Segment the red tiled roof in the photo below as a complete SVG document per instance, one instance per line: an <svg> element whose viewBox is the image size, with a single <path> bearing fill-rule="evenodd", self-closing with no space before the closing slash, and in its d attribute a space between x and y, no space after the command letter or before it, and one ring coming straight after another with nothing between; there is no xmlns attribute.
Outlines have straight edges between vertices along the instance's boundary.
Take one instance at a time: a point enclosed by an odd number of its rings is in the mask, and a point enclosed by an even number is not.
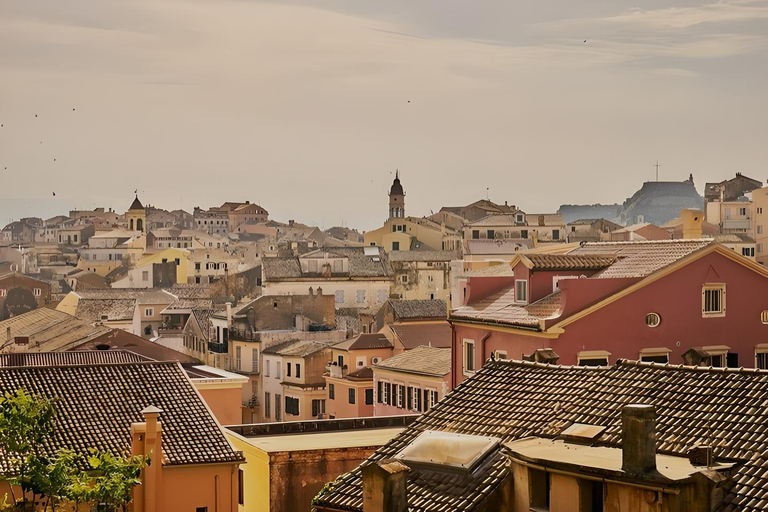
<svg viewBox="0 0 768 512"><path fill-rule="evenodd" d="M496 437L507 443L530 436L555 437L575 422L607 427L598 440L599 445L617 447L621 445L621 410L625 404L655 405L657 417L656 441L659 454L686 456L689 449L698 444L711 444L716 458L739 461L732 477L733 485L718 511L768 511L768 459L764 455L768 446L768 416L762 413L768 400L768 371L698 368L623 361L613 367L568 367L516 361L490 361L471 378L465 381L403 432L377 451L359 467L343 475L317 496L316 503L320 509L362 511L362 491L361 466L396 456L426 430ZM451 510L483 510L484 501L509 474L509 462L498 449L489 455L483 466L468 476L446 471L430 471L412 468L408 475L408 500L410 509L428 512Z"/></svg>
<svg viewBox="0 0 768 512"><path fill-rule="evenodd" d="M563 255L555 254L529 254L524 256L527 259L532 263L534 269L547 270L599 270L607 268L616 261L616 257L612 256L596 255L585 255L567 254Z"/></svg>
<svg viewBox="0 0 768 512"><path fill-rule="evenodd" d="M598 278L624 278L645 277L711 244L711 239L691 240L640 241L624 242L601 242L587 243L569 253L571 255L613 256L618 258L616 262L598 274Z"/></svg>
<svg viewBox="0 0 768 512"><path fill-rule="evenodd" d="M440 348L444 348L451 347L452 337L452 329L446 320L437 322L425 322L397 324L388 325L397 336L406 349L412 349L419 346L428 346Z"/></svg>
<svg viewBox="0 0 768 512"><path fill-rule="evenodd" d="M527 305L522 305L515 302L513 287L492 295L473 304L460 307L451 312L451 319L465 319L538 328L541 320L556 315L560 309L560 292L556 292L545 297L534 303Z"/></svg>
<svg viewBox="0 0 768 512"><path fill-rule="evenodd" d="M353 338L349 339L333 345L333 348L343 350L364 350L371 349L392 348L392 343L383 334L375 333L365 333Z"/></svg>

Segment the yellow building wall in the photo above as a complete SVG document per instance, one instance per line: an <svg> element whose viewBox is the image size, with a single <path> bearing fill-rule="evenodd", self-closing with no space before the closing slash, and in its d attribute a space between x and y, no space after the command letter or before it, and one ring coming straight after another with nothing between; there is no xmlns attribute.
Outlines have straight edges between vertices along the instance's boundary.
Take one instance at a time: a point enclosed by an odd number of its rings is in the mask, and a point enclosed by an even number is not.
<svg viewBox="0 0 768 512"><path fill-rule="evenodd" d="M115 269L121 265L122 261L120 260L92 261L87 261L80 259L77 266L78 268L92 271L100 276L105 277Z"/></svg>
<svg viewBox="0 0 768 512"><path fill-rule="evenodd" d="M73 316L75 315L75 312L79 303L79 298L74 292L70 292L60 301L56 308L57 311L63 312Z"/></svg>
<svg viewBox="0 0 768 512"><path fill-rule="evenodd" d="M161 263L163 259L167 259L167 261L173 261L178 258L181 262L177 267L177 284L186 284L189 272L189 263L188 252L175 248L168 248L158 253L146 256L142 258L137 262L136 267L140 267L151 264L157 263Z"/></svg>
<svg viewBox="0 0 768 512"><path fill-rule="evenodd" d="M269 454L247 442L246 439L225 429L225 434L236 450L242 451L247 462L239 467L243 472L243 505L239 505L238 512L270 512L270 483Z"/></svg>
<svg viewBox="0 0 768 512"><path fill-rule="evenodd" d="M391 251L391 243L387 245L387 241L397 240L397 238L389 238L394 235L405 235L416 238L421 242L434 250L442 250L442 243L445 235L441 229L436 229L433 224L426 225L410 220L411 218L389 219L382 228L367 232L364 235L365 246L375 245L384 247L386 251ZM392 224L405 226L405 231L392 231ZM400 243L400 250L410 250L409 244Z"/></svg>

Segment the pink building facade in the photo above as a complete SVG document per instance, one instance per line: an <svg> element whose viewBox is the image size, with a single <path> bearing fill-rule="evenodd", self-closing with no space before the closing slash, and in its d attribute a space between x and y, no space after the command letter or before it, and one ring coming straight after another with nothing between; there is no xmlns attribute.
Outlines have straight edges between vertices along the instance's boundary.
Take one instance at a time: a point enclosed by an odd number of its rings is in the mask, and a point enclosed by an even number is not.
<svg viewBox="0 0 768 512"><path fill-rule="evenodd" d="M479 284L469 280L466 304L452 312L452 384L456 386L491 357L520 359L542 349L552 349L559 357L558 364L614 364L617 359L643 360L663 363L768 368L768 272L765 268L725 247L715 244L702 244L697 248L688 241L689 252L680 256L686 240L677 245L671 241L655 243L666 250L667 261L657 255L650 259L638 251L635 256L619 257L612 263L593 257L579 263L574 255L567 264L604 268L570 272L580 278L557 279L557 291L552 293L553 279L561 272L543 268L529 268L521 261L513 262L514 277L486 278ZM610 248L610 244L596 244L594 250Z"/></svg>

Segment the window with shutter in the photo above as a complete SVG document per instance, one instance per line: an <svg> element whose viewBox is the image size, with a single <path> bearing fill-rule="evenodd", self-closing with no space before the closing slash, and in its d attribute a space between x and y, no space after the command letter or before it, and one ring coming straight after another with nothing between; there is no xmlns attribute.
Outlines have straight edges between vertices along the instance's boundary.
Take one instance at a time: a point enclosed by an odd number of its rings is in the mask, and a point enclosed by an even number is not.
<svg viewBox="0 0 768 512"><path fill-rule="evenodd" d="M378 380L377 385L377 395L376 399L377 403L383 403L383 382Z"/></svg>
<svg viewBox="0 0 768 512"><path fill-rule="evenodd" d="M421 388L415 388L415 409L416 411L421 412L423 411L422 406L423 408Z"/></svg>
<svg viewBox="0 0 768 512"><path fill-rule="evenodd" d="M414 403L413 396L413 391L414 387L408 386L407 391L407 406L408 410L413 410Z"/></svg>
<svg viewBox="0 0 768 512"><path fill-rule="evenodd" d="M405 407L406 399L406 389L404 385L400 385L399 388L399 397L398 406L399 408L403 408Z"/></svg>
<svg viewBox="0 0 768 512"><path fill-rule="evenodd" d="M384 388L384 403L388 405L392 405L392 397L391 393L392 391L391 384L389 383L385 383Z"/></svg>
<svg viewBox="0 0 768 512"><path fill-rule="evenodd" d="M704 284L702 290L702 317L720 317L725 316L725 307L726 295L725 284Z"/></svg>
<svg viewBox="0 0 768 512"><path fill-rule="evenodd" d="M365 390L365 405L373 405L373 389L371 388Z"/></svg>
<svg viewBox="0 0 768 512"><path fill-rule="evenodd" d="M258 373L259 371L259 358L258 349L254 348L253 350L252 348L252 373Z"/></svg>
<svg viewBox="0 0 768 512"><path fill-rule="evenodd" d="M350 388L349 391L349 404L355 404L356 402L356 392L355 388Z"/></svg>
<svg viewBox="0 0 768 512"><path fill-rule="evenodd" d="M334 400L335 398L335 386L333 383L329 383L328 390L328 395L329 399Z"/></svg>

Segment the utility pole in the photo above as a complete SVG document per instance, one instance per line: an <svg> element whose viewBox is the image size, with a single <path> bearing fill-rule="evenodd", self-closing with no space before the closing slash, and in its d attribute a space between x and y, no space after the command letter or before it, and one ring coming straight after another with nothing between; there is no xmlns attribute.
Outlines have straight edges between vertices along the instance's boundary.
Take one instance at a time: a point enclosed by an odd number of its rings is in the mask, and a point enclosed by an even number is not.
<svg viewBox="0 0 768 512"><path fill-rule="evenodd" d="M658 183L659 179L659 169L660 165L657 159L655 166L654 164L654 166L656 169L656 180Z"/></svg>

